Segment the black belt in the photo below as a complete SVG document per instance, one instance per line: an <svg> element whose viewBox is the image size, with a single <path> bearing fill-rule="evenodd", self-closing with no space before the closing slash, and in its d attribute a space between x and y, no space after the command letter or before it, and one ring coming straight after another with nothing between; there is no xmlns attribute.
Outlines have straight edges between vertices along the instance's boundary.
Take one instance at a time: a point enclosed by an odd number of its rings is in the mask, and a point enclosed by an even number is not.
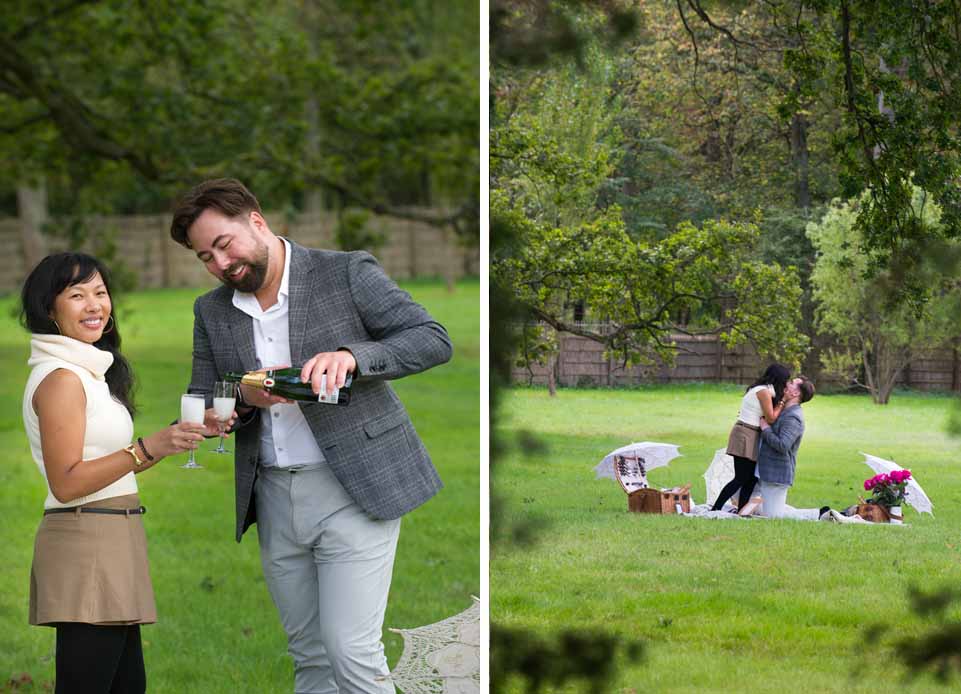
<svg viewBox="0 0 961 694"><path fill-rule="evenodd" d="M122 515L126 516L133 515L142 515L146 513L146 509L143 505L139 507L131 509L119 509L101 508L79 507L53 508L44 510L44 515L59 513L91 513L113 515Z"/></svg>
<svg viewBox="0 0 961 694"><path fill-rule="evenodd" d="M290 474L295 474L299 472L304 472L318 469L326 463L313 463L311 464L303 464L285 467L275 466L259 466L259 471L264 472L284 472Z"/></svg>

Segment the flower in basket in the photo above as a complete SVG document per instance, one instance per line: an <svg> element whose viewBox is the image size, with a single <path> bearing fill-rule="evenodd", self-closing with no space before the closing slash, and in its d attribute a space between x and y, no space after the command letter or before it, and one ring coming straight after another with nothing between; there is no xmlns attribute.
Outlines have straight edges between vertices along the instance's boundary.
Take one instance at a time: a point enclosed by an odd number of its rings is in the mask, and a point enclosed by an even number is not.
<svg viewBox="0 0 961 694"><path fill-rule="evenodd" d="M876 475L864 481L864 489L872 492L872 498L868 501L887 507L900 506L904 505L906 486L911 477L911 471L902 469Z"/></svg>

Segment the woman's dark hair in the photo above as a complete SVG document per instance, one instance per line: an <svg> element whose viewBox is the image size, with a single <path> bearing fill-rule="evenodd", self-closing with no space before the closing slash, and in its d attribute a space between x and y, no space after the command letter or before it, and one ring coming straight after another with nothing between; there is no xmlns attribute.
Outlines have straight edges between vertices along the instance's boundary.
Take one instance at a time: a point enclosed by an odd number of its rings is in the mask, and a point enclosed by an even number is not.
<svg viewBox="0 0 961 694"><path fill-rule="evenodd" d="M104 265L94 257L81 253L63 252L47 256L33 269L24 282L21 294L20 323L33 334L62 334L51 316L57 296L68 287L91 280L99 271L109 296L110 292L110 276ZM94 346L111 353L114 359L105 376L111 395L124 406L132 416L137 412L133 397L134 376L129 364L120 352L121 338L116 314L112 311L112 330L103 333Z"/></svg>
<svg viewBox="0 0 961 694"><path fill-rule="evenodd" d="M786 385L790 377L790 371L786 366L776 363L769 365L760 377L753 383L747 387L746 392L752 388L761 385L770 385L774 386L775 392L772 405L776 406L781 402Z"/></svg>

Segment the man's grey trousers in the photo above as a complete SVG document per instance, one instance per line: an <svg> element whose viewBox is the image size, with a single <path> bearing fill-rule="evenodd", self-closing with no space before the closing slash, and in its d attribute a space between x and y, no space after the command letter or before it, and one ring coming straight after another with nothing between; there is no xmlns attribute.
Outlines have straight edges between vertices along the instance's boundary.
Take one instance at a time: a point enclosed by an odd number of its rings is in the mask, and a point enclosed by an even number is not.
<svg viewBox="0 0 961 694"><path fill-rule="evenodd" d="M379 678L389 674L381 636L401 520L372 520L347 494L325 462L292 471L274 468L260 468L254 488L261 559L266 582L288 637L288 649L295 662L295 694L349 694L394 693L394 685Z"/></svg>

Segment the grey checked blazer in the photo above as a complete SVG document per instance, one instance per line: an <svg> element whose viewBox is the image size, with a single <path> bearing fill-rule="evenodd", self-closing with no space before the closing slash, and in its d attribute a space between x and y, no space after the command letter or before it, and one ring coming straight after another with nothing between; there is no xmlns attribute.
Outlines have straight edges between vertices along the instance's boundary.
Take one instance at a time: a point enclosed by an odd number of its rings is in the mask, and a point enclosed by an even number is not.
<svg viewBox="0 0 961 694"><path fill-rule="evenodd" d="M804 432L805 425L801 406L793 405L783 411L771 426L761 432L758 455L758 475L762 481L774 484L793 485L795 474L797 452Z"/></svg>
<svg viewBox="0 0 961 694"><path fill-rule="evenodd" d="M317 353L349 348L358 363L348 407L299 403L303 413L332 470L350 496L373 518L394 519L422 504L441 488L441 481L404 408L387 381L413 374L450 360L452 350L447 331L388 277L370 253L310 250L291 242L289 289L289 334L292 365L301 365ZM193 364L190 391L211 396L214 383L229 371L242 372L258 370L253 337L252 318L232 305L233 290L222 286L198 298L194 306ZM260 418L258 409L237 428L235 448L236 541L256 520L253 492L259 454Z"/></svg>

